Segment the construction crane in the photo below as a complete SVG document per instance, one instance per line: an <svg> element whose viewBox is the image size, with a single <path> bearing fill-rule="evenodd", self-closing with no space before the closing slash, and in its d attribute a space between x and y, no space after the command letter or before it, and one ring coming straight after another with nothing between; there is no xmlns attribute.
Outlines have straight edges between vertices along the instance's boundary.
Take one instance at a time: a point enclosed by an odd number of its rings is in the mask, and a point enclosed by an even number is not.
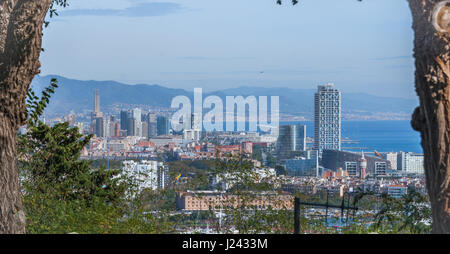
<svg viewBox="0 0 450 254"><path fill-rule="evenodd" d="M378 157L384 159L386 158L376 150L374 150L374 154Z"/></svg>
<svg viewBox="0 0 450 254"><path fill-rule="evenodd" d="M175 183L181 178L182 174L179 174L175 179L173 183Z"/></svg>

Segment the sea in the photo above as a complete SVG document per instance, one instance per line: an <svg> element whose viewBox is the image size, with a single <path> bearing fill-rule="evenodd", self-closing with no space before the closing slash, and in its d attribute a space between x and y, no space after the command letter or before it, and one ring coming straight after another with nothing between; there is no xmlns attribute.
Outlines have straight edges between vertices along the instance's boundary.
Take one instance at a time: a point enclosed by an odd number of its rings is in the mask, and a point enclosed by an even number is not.
<svg viewBox="0 0 450 254"><path fill-rule="evenodd" d="M423 150L420 143L421 141L420 134L412 129L410 121L405 121L398 120L394 121L342 121L342 150L361 152L372 152L376 150L379 152L397 152L402 151L406 152L423 153ZM280 122L280 125L295 124L301 124L306 125L307 133L307 137L314 137L314 122Z"/></svg>

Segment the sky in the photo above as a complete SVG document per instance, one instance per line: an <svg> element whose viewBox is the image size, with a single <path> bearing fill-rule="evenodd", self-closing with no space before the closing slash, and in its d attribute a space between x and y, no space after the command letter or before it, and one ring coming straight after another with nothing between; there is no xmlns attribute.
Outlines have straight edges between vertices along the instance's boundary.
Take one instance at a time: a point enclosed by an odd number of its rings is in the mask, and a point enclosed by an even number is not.
<svg viewBox="0 0 450 254"><path fill-rule="evenodd" d="M275 4L276 0L229 0L225 1L199 0L69 0L69 7L60 11L58 17L52 19L49 27L44 30L44 51L41 57L43 75L53 74L81 80L113 80L129 84L157 84L167 87L191 90L196 86L208 91L246 86L312 89L321 84L332 83L343 92L360 92L389 97L415 98L414 81L414 60L412 56L413 38L411 14L406 0L365 0L361 2L354 0L303 0L293 7L288 0L281 6Z"/></svg>

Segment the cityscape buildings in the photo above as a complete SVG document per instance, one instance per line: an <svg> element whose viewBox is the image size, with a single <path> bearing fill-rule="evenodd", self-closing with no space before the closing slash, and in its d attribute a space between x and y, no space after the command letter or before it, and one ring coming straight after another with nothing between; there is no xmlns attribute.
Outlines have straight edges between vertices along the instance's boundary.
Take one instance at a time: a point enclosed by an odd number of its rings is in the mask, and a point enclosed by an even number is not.
<svg viewBox="0 0 450 254"><path fill-rule="evenodd" d="M279 134L277 142L277 156L279 159L283 159L292 157L292 152L299 151L306 151L306 126L298 124L299 125L284 125L279 127Z"/></svg>
<svg viewBox="0 0 450 254"><path fill-rule="evenodd" d="M311 176L318 177L321 175L319 169L319 159L317 151L306 151L304 157L299 156L292 159L286 160L285 164L286 174L289 176Z"/></svg>
<svg viewBox="0 0 450 254"><path fill-rule="evenodd" d="M169 119L168 117L162 116L158 116L157 119L157 135L160 136L169 135L170 128Z"/></svg>
<svg viewBox="0 0 450 254"><path fill-rule="evenodd" d="M424 159L423 154L417 154L409 152L399 152L397 155L397 170L402 171L407 173L424 174Z"/></svg>
<svg viewBox="0 0 450 254"><path fill-rule="evenodd" d="M155 137L158 135L157 128L157 118L155 113L150 112L147 117L148 127L148 137L151 138Z"/></svg>
<svg viewBox="0 0 450 254"><path fill-rule="evenodd" d="M123 161L122 171L121 172L127 176L133 178L137 185L140 191L147 189L155 190L160 189L164 189L169 183L168 168L163 162L143 160L139 162L133 161Z"/></svg>
<svg viewBox="0 0 450 254"><path fill-rule="evenodd" d="M386 193L394 197L402 197L410 187L425 192L423 180L423 155L409 152L398 152L378 153L349 151L341 148L341 94L332 84L319 87L315 95L314 138L307 137L306 124L289 124L279 126L279 136L274 137L269 134L254 132L203 132L197 120L201 117L193 113L182 132L172 132L170 124L170 114L151 110L145 111L138 106L120 108L114 112L100 112L100 91L94 91L94 109L90 113L92 126L83 133L91 133L96 135L82 153L82 159L109 159L122 161L122 174L133 176L141 175L139 188L153 190L164 188L170 183L169 169L164 163L168 155L174 160L207 160L218 159L225 160L231 156L239 156L253 163L254 167L255 182L266 177L292 182L275 188L280 188L289 192L296 190L315 192L325 189L331 193L343 193L357 189L368 190L378 193ZM219 177L211 177L210 190L230 190L237 181L233 173ZM83 126L75 112L70 112L64 119L74 126ZM195 203L180 204L180 208L198 210L206 209L204 205L195 208ZM285 171L275 171L274 167L283 168ZM156 161L161 157L164 161ZM189 177L183 176L184 181ZM312 143L312 147L307 146Z"/></svg>

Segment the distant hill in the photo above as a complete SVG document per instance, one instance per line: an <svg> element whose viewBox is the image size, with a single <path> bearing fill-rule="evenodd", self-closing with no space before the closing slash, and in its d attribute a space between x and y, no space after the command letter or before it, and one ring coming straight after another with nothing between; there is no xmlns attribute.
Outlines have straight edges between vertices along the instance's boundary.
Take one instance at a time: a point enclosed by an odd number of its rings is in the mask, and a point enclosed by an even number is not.
<svg viewBox="0 0 450 254"><path fill-rule="evenodd" d="M31 85L37 92L49 84L50 79L54 77L58 79L60 86L51 100L48 110L57 113L66 113L72 110L79 112L83 110L89 110L93 108L93 98L94 90L99 89L101 96L101 107L109 106L120 103L125 104L143 104L156 107L169 107L173 97L180 95L184 95L192 98L193 93L182 89L174 89L156 85L148 85L144 84L132 85L128 85L113 81L83 81L70 79L58 76L50 75L52 76L36 76ZM225 101L225 96L234 96L241 95L245 97L250 95L259 96L280 96L280 109L281 113L292 114L301 114L311 119L314 108L314 89L271 88L251 87L241 87L239 88L226 89L206 94L203 96L216 95L220 97ZM371 114L383 112L410 114L418 104L417 99L412 99L383 97L360 93L343 93L342 97L343 113L351 113L358 112L361 114Z"/></svg>
<svg viewBox="0 0 450 254"><path fill-rule="evenodd" d="M192 96L190 93L182 89L175 89L167 88L157 85L147 85L143 84L133 85L128 85L113 81L83 81L70 79L59 76L51 75L53 76L36 76L32 83L33 90L40 91L43 87L47 86L52 78L57 78L59 85L55 93L52 97L48 110L57 113L64 113L73 110L77 112L87 109L93 109L93 95L95 90L98 89L101 96L100 101L102 107L108 106L119 103L128 104L143 104L158 107L169 107L173 97L180 95Z"/></svg>

